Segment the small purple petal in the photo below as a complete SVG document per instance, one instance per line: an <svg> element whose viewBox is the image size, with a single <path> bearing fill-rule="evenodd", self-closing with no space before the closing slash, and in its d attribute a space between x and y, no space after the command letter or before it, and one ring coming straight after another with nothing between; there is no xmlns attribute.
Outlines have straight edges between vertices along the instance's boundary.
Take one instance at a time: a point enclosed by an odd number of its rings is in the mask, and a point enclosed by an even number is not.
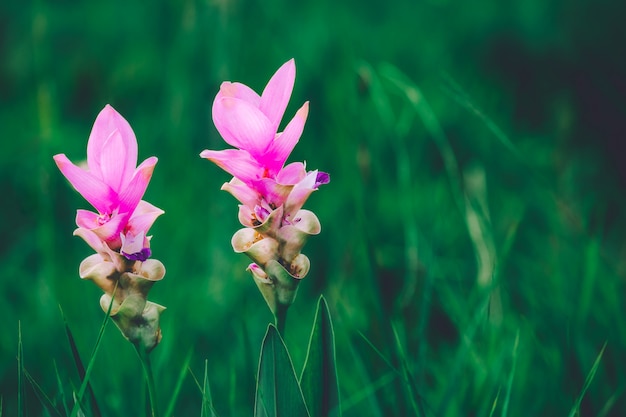
<svg viewBox="0 0 626 417"><path fill-rule="evenodd" d="M330 177L328 173L319 171L317 175L314 187L316 190L320 185L327 184L330 182Z"/></svg>
<svg viewBox="0 0 626 417"><path fill-rule="evenodd" d="M122 255L124 255L127 259L135 261L139 261L143 262L147 260L151 255L151 249L149 248L143 248L140 252L129 254L122 251Z"/></svg>

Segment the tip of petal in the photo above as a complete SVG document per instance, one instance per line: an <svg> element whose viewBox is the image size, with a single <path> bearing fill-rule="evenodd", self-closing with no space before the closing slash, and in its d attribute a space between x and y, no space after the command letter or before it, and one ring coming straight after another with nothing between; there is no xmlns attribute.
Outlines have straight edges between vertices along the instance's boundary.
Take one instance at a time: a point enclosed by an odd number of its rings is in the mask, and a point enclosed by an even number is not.
<svg viewBox="0 0 626 417"><path fill-rule="evenodd" d="M295 117L299 117L304 119L306 122L307 116L308 118L309 106L309 101L306 101L303 105L296 113Z"/></svg>

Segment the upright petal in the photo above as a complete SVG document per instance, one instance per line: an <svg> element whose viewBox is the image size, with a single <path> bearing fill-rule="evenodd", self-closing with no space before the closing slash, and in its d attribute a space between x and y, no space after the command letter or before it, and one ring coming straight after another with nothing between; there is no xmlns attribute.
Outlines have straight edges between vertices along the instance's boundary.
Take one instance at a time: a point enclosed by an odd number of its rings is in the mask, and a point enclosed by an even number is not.
<svg viewBox="0 0 626 417"><path fill-rule="evenodd" d="M259 108L267 117L271 123L275 131L277 130L290 98L294 85L296 72L295 61L291 59L280 67L272 77L266 86L261 96Z"/></svg>
<svg viewBox="0 0 626 417"><path fill-rule="evenodd" d="M95 208L101 213L111 213L117 201L115 194L108 185L103 182L90 173L73 164L64 154L58 154L53 157L59 169L76 190Z"/></svg>
<svg viewBox="0 0 626 417"><path fill-rule="evenodd" d="M236 82L232 83L227 81L222 83L219 91L214 101L216 101L224 97L228 97L240 99L249 103L255 107L259 107L260 99L261 99L259 95L249 87L243 84Z"/></svg>
<svg viewBox="0 0 626 417"><path fill-rule="evenodd" d="M266 153L263 157L263 162L272 176L277 175L295 146L303 132L304 127L308 114L309 104L307 101L297 112L293 119L289 123L283 132L278 135L272 142Z"/></svg>
<svg viewBox="0 0 626 417"><path fill-rule="evenodd" d="M227 172L246 184L250 185L252 181L258 179L263 175L264 169L247 151L231 149L218 151L205 150L199 156L210 160Z"/></svg>
<svg viewBox="0 0 626 417"><path fill-rule="evenodd" d="M118 131L120 135L126 151L124 161L125 167L124 172L133 172L136 166L138 149L135 135L129 123L112 107L108 103L98 115L94 123L89 139L87 149L87 157L89 169L97 176L102 178L101 155L104 145L114 131Z"/></svg>
<svg viewBox="0 0 626 417"><path fill-rule="evenodd" d="M118 195L128 183L133 174L135 166L128 167L126 147L119 131L115 129L103 144L100 154L100 168L102 176L102 181L109 185Z"/></svg>
<svg viewBox="0 0 626 417"><path fill-rule="evenodd" d="M151 178L155 166L158 160L156 157L150 157L140 164L135 171L128 185L119 197L119 213L131 213L134 211L145 192Z"/></svg>
<svg viewBox="0 0 626 417"><path fill-rule="evenodd" d="M247 150L254 157L261 156L266 150L274 138L276 131L266 116L257 108L245 101L239 99L227 97L214 101L212 114L214 123L217 129L225 141L232 146L243 150Z"/></svg>

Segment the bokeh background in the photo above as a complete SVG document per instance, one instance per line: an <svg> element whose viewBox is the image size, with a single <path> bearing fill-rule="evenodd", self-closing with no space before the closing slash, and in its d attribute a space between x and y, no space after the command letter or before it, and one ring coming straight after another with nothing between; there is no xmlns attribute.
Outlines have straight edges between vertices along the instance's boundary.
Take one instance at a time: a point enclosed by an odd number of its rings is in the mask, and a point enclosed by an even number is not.
<svg viewBox="0 0 626 417"><path fill-rule="evenodd" d="M167 212L153 226L153 256L165 263L168 275L151 290L151 300L169 307L162 317L163 341L152 355L164 407L190 354L189 369L176 403L176 416L200 415L201 394L193 378L202 379L206 359L216 411L222 416L252 415L258 350L271 315L245 268L249 260L232 252L229 239L238 228L236 200L218 189L229 176L197 155L204 149L226 149L212 123L210 109L221 80L242 81L259 92L279 65L293 57L297 66L296 83L286 118L308 99L311 111L305 132L290 159L330 173L332 181L311 196L306 207L318 214L323 230L304 247L313 265L288 316L286 339L296 368L301 369L318 296L325 294L333 314L344 416L407 416L422 408L427 416L488 415L568 415L587 384L580 415L620 415L626 408L626 257L624 212L626 108L624 7L611 0L521 0L507 1L405 0L381 1L277 0L93 1L4 1L0 3L0 392L4 415L16 415L18 322L27 372L56 403L79 385L60 311L61 306L84 361L89 360L103 316L97 287L78 278L78 263L92 252L83 241L73 236L75 209L89 207L58 172L51 157L62 152L75 162L84 159L88 134L98 112L109 102L131 123L139 141L140 161L153 154L160 158L145 198ZM111 325L96 359L92 384L104 415L142 415L145 411L140 366L131 347ZM46 415L33 388L27 384L28 416ZM594 375L587 376L606 345Z"/></svg>

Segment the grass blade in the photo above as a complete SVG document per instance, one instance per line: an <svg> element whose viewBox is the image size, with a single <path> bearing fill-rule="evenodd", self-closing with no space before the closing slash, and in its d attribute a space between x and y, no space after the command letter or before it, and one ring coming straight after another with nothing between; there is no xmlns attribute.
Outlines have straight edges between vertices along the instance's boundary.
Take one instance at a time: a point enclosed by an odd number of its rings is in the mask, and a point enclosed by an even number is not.
<svg viewBox="0 0 626 417"><path fill-rule="evenodd" d="M500 388L499 388L494 400L492 404L491 411L490 409L489 417L493 417L497 406L500 394Z"/></svg>
<svg viewBox="0 0 626 417"><path fill-rule="evenodd" d="M96 356L101 344L105 329L109 320L114 298L112 298L109 306L98 334L90 360L85 371L85 374L78 392L75 396L75 402L70 417L77 417L78 413L81 412L80 408L80 404L89 383L89 379L94 365Z"/></svg>
<svg viewBox="0 0 626 417"><path fill-rule="evenodd" d="M23 349L21 327L21 323L22 322L18 321L18 354L17 358L18 364L18 405L18 417L24 417L24 408L23 410L24 398L23 375L24 375L23 354Z"/></svg>
<svg viewBox="0 0 626 417"><path fill-rule="evenodd" d="M431 136L437 146L444 163L445 168L455 201L461 213L464 213L464 205L463 194L461 188L462 183L459 165L451 145L440 123L421 90L404 74L394 66L387 64L382 64L380 70L381 75L395 86L407 99L422 122L425 128Z"/></svg>
<svg viewBox="0 0 626 417"><path fill-rule="evenodd" d="M328 305L322 295L318 302L315 318L310 337L307 354L300 381L302 391L312 416L341 416L341 408L336 365L334 333Z"/></svg>
<svg viewBox="0 0 626 417"><path fill-rule="evenodd" d="M409 393L409 397L411 405L416 416L424 416L426 415L423 398L419 393L415 380L409 368L405 353L400 342L395 326L392 326L394 336L400 359L402 363L403 377L406 386Z"/></svg>
<svg viewBox="0 0 626 417"><path fill-rule="evenodd" d="M40 402L46 409L50 415L54 415L62 417L61 413L56 407L50 398L43 390L41 387L34 379L27 370L24 370L24 376L29 382L33 388L34 393L38 398Z"/></svg>
<svg viewBox="0 0 626 417"><path fill-rule="evenodd" d="M74 362L81 381L84 380L86 372L76 344L75 339L71 330L61 307L59 306L69 344ZM87 389L92 412L95 417L101 417L101 413L98 406L95 395L91 386L88 382L87 384Z"/></svg>
<svg viewBox="0 0 626 417"><path fill-rule="evenodd" d="M263 341L260 355L255 402L255 417L276 417L280 416L299 417L310 417L309 413L305 404L304 398L296 377L294 368L285 345L275 326L270 324Z"/></svg>
<svg viewBox="0 0 626 417"><path fill-rule="evenodd" d="M582 390L570 412L567 417L573 417L579 414L580 408L581 403L584 396L594 378L598 368L605 349L607 345L606 341L596 358L585 380Z"/></svg>
<svg viewBox="0 0 626 417"><path fill-rule="evenodd" d="M165 417L169 417L172 416L176 402L181 390L184 379L187 373L188 368L191 360L192 353L193 352L189 351L181 368L174 390L171 395L170 401L167 408L165 413Z"/></svg>
<svg viewBox="0 0 626 417"><path fill-rule="evenodd" d="M444 78L444 90L459 104L484 123L487 127L501 143L505 148L521 160L522 160L521 154L507 135L472 101L467 93L462 89L460 85L453 80L448 74Z"/></svg>
<svg viewBox="0 0 626 417"><path fill-rule="evenodd" d="M512 354L512 360L511 371L508 378L506 392L503 404L502 411L502 417L506 417L508 413L508 409L512 390L513 381L516 370L517 356L517 352L519 344L519 329L518 329L514 343Z"/></svg>
<svg viewBox="0 0 626 417"><path fill-rule="evenodd" d="M204 377L202 389L202 406L201 417L218 417L213 407L212 398L210 390L210 386L208 376L208 362L209 361L205 360L205 364Z"/></svg>
<svg viewBox="0 0 626 417"><path fill-rule="evenodd" d="M61 379L56 362L55 360L54 362L55 374L56 376L59 393L63 407L66 417L70 412L66 401L64 388Z"/></svg>

